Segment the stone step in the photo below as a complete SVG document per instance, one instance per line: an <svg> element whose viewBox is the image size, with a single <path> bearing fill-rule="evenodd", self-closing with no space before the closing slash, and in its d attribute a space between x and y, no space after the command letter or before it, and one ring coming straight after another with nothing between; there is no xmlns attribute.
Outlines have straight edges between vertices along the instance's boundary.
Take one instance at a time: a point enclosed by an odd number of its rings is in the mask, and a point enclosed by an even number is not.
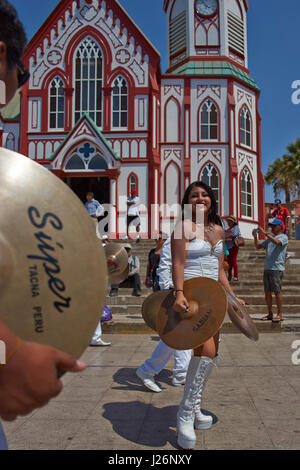
<svg viewBox="0 0 300 470"><path fill-rule="evenodd" d="M109 305L110 310L113 315L141 315L141 305L134 304L130 305ZM247 312L252 315L261 314L268 314L267 308L265 304L258 304L256 305L247 305ZM284 313L294 315L300 315L300 304L284 304ZM274 301L273 306L276 312L276 306Z"/></svg>
<svg viewBox="0 0 300 470"><path fill-rule="evenodd" d="M141 293L141 297L136 297L132 295L132 289L119 289L119 294L115 297L106 296L106 305L141 305L146 298L151 294L153 290L144 288ZM238 282L236 283L232 284L232 288L235 293L243 297L245 300L248 299L250 304L256 303L255 300L256 298L263 299L265 295L262 287L262 283L258 283L256 287L251 284L248 286L240 286ZM283 289L284 303L287 304L293 303L291 304L297 303L296 301L298 298L300 304L300 291L299 287L292 285L283 285Z"/></svg>
<svg viewBox="0 0 300 470"><path fill-rule="evenodd" d="M126 289L127 293L119 293L119 295L115 297L106 296L106 305L141 305L144 301L152 292L149 288L149 290L142 290L142 294L139 298L131 295L131 289ZM251 289L243 288L236 286L232 286L235 293L243 297L244 300L250 305L254 305L262 303L265 297L265 295L261 287L257 287L256 289ZM283 292L284 304L291 304L300 303L300 289L293 286L285 288Z"/></svg>
<svg viewBox="0 0 300 470"><path fill-rule="evenodd" d="M280 324L274 324L270 322L261 322L260 317L268 314L263 291L263 272L265 260L265 254L255 249L252 241L248 241L246 246L240 249L238 260L239 266L239 282L230 282L234 292L247 302L247 310L254 320L259 331L300 331L300 264L297 264L300 259L300 240L289 244L289 257L287 261L283 282L284 310L285 320ZM133 252L140 258L140 274L142 285L142 297L135 297L131 295L133 289L120 289L117 297L106 297L106 303L111 309L113 316L113 325L103 325L103 332L142 333L154 334L145 324L141 315L141 310L144 300L152 293L152 289L147 289L144 285L149 252L156 244L150 240L137 243L131 242ZM222 332L237 332L234 326L230 321L225 321L222 328ZM274 312L276 312L275 299L274 300Z"/></svg>
<svg viewBox="0 0 300 470"><path fill-rule="evenodd" d="M125 316L121 315L114 315L112 323L103 323L102 326L103 333L112 334L116 333L119 334L144 334L157 335L157 333L146 325L141 315L129 315ZM300 313L298 316L292 317L288 315L284 315L284 321L279 323L266 322L260 321L264 314L257 314L252 315L252 319L259 333L275 333L289 331L300 331ZM226 317L221 329L221 334L231 334L236 333L241 334L235 325Z"/></svg>

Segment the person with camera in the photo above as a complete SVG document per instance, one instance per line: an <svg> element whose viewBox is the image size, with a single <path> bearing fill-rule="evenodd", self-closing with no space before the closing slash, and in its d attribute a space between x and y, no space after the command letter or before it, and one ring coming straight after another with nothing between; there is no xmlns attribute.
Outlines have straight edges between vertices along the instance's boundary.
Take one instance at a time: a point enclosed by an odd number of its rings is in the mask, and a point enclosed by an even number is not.
<svg viewBox="0 0 300 470"><path fill-rule="evenodd" d="M268 310L268 314L261 319L265 321L281 322L283 319L283 302L281 290L282 290L282 283L285 267L285 257L288 245L288 237L283 231L283 223L281 219L275 219L268 224L271 229L271 233L265 232L263 228L259 227L252 232L256 249L266 249L266 256L264 270L264 283L265 299ZM273 292L275 294L277 309L277 316L273 317L272 296ZM262 234L266 239L262 242L258 242L258 234Z"/></svg>

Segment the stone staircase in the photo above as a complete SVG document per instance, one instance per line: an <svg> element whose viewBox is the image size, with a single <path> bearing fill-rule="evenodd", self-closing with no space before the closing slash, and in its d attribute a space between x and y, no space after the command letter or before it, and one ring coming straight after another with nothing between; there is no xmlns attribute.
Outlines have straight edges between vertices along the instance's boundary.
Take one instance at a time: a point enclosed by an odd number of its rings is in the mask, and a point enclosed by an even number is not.
<svg viewBox="0 0 300 470"><path fill-rule="evenodd" d="M286 265L286 269L283 282L284 311L284 319L283 323L262 322L261 318L267 313L264 297L263 282L263 271L265 255L263 251L255 249L253 241L246 241L245 247L240 248L238 260L239 268L239 281L231 283L232 288L236 294L246 301L248 311L260 332L300 331L300 241L290 241L288 249L289 256ZM130 242L134 252L140 259L140 273L142 285L142 297L135 297L131 295L132 289L120 288L118 297L109 297L108 291L106 301L113 315L113 324L103 323L103 333L154 333L144 322L141 313L142 304L146 297L152 293L152 289L147 289L144 284L146 275L146 269L149 251L155 246L155 242L151 240L142 240L138 244L134 241ZM238 331L226 315L222 328L222 332L234 333ZM274 297L274 313L277 312Z"/></svg>

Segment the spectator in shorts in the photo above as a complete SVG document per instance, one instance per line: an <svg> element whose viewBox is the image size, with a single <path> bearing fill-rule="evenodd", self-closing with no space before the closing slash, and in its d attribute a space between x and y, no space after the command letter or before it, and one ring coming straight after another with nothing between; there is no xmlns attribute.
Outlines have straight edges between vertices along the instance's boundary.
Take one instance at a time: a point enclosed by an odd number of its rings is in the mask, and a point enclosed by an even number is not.
<svg viewBox="0 0 300 470"><path fill-rule="evenodd" d="M287 235L283 233L283 222L279 219L274 219L269 225L271 228L271 233L266 233L260 226L257 231L267 238L261 244L258 240L256 231L253 231L254 242L257 249L266 249L266 257L264 271L264 284L265 298L268 309L268 315L262 318L263 322L269 320L275 322L281 322L283 319L282 303L283 304L281 289L282 291L282 281L285 268L285 259L288 243L288 239ZM277 316L273 317L272 302L272 293L276 294L275 295L277 307Z"/></svg>
<svg viewBox="0 0 300 470"><path fill-rule="evenodd" d="M136 228L136 232L139 234L140 230L140 224L139 203L139 198L137 195L137 191L134 189L131 190L131 195L127 200L127 236L123 239L128 239L129 235L129 229L131 225L135 226ZM140 236L138 235L136 239L137 244L140 240Z"/></svg>

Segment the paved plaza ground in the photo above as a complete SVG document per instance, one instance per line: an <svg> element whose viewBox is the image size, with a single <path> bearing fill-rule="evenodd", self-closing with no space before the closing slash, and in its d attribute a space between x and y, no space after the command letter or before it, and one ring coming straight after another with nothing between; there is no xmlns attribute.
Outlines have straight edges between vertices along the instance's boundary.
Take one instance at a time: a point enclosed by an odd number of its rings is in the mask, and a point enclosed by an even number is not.
<svg viewBox="0 0 300 470"><path fill-rule="evenodd" d="M183 387L173 387L171 383L173 359L158 376L158 381L164 390L159 394L147 391L136 376L135 370L152 352L158 341L158 336L127 334L103 335L104 340L112 340L112 346L105 348L88 348L82 357L88 366L83 373L66 375L63 379L65 385L62 393L45 407L28 416L4 425L10 449L89 450L111 450L113 455L115 450L128 450L133 451L146 450L155 451L177 450L176 437L176 412L183 393ZM293 450L300 449L300 365L293 365L292 358L300 358L291 347L295 340L300 341L300 333L295 332L263 333L256 344L241 334L221 334L219 365L209 380L202 405L203 409L213 414L215 423L210 430L198 431L196 450Z"/></svg>

